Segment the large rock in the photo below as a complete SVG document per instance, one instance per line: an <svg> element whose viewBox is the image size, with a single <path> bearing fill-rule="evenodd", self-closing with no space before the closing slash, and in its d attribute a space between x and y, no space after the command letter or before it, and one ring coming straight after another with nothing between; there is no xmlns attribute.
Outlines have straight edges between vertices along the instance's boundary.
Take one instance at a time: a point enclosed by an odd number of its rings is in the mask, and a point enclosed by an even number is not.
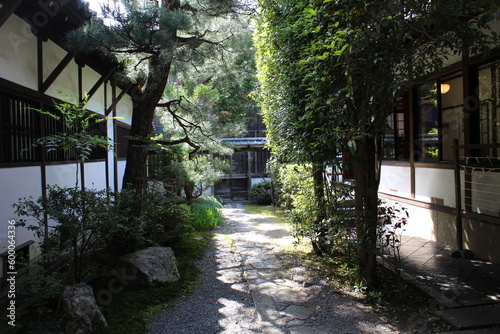
<svg viewBox="0 0 500 334"><path fill-rule="evenodd" d="M164 283L177 281L180 277L177 267L177 261L171 247L150 247L121 257L118 262L118 271L127 275L127 281L134 285L141 285L152 286Z"/></svg>
<svg viewBox="0 0 500 334"><path fill-rule="evenodd" d="M106 321L99 308L94 297L92 288L84 283L77 283L77 284L66 287L63 292L62 301L66 312L65 317L65 333L83 334L92 333L100 333L103 328L108 326Z"/></svg>

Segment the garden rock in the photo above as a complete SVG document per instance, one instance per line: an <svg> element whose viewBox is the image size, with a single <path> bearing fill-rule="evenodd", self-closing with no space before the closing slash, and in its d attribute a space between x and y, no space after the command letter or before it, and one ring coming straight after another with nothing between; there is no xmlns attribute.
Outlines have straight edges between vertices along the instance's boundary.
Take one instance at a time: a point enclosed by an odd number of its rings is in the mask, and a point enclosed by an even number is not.
<svg viewBox="0 0 500 334"><path fill-rule="evenodd" d="M132 285L151 286L179 280L180 276L177 267L177 261L171 247L150 247L121 257L118 262L118 270Z"/></svg>
<svg viewBox="0 0 500 334"><path fill-rule="evenodd" d="M107 323L98 306L94 297L93 291L91 287L84 283L77 283L77 284L65 287L62 299L66 313L65 317L66 321L65 326L65 332L78 334L97 333L101 332L102 328L107 327Z"/></svg>

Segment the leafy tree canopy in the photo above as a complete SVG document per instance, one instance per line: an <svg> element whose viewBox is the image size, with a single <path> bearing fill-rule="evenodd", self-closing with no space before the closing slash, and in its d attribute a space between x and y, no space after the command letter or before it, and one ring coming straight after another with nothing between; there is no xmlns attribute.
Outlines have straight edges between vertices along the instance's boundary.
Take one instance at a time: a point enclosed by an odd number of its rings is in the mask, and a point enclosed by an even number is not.
<svg viewBox="0 0 500 334"><path fill-rule="evenodd" d="M258 0L259 20L256 34L257 60L261 87L260 96L271 145L283 158L301 162L306 161L319 164L334 160L336 151L353 153L351 163L355 176L355 202L357 235L359 240L358 257L363 278L370 287L376 284L375 259L379 171L378 148L387 117L392 111L397 98L414 80L420 80L443 67L451 56L460 55L464 57L486 52L497 43L497 35L488 27L495 17L499 2L456 0L452 1L390 0L353 1L349 0L312 0L294 1ZM315 189L323 189L318 183Z"/></svg>
<svg viewBox="0 0 500 334"><path fill-rule="evenodd" d="M316 0L308 1L285 1L259 0L259 20L255 39L258 49L259 79L262 86L260 95L272 147L293 159L316 160L320 158L328 160L332 148L343 149L346 143L351 143L350 148L355 149L355 141L367 134L380 132L396 98L412 82L440 69L450 56L461 54L476 54L485 51L495 43L496 35L485 34L494 15L486 10L496 5L483 1L353 1Z"/></svg>

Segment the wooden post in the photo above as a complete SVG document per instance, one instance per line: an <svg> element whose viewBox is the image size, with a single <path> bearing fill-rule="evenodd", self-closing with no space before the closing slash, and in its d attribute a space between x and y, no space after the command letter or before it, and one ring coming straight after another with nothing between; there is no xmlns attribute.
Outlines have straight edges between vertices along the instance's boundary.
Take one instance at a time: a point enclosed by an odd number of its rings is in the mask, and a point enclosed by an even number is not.
<svg viewBox="0 0 500 334"><path fill-rule="evenodd" d="M250 198L250 191L252 184L252 174L253 160L253 156L252 158L253 153L252 151L248 151L247 154L247 200L251 199Z"/></svg>
<svg viewBox="0 0 500 334"><path fill-rule="evenodd" d="M456 229L457 229L456 233L457 245L459 250L463 250L463 231L461 211L461 203L462 199L461 192L461 187L459 157L459 150L458 139L455 138L453 148L454 146L454 163L455 185L455 191L456 213L455 217L456 221Z"/></svg>

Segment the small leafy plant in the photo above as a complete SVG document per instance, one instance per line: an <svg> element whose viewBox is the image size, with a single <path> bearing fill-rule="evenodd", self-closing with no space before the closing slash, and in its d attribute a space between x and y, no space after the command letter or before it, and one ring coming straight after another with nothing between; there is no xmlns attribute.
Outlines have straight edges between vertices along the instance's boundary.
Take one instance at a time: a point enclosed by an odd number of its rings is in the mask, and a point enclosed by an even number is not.
<svg viewBox="0 0 500 334"><path fill-rule="evenodd" d="M250 200L251 202L263 205L268 205L272 203L272 183L269 181L264 181L253 185L250 189L249 194Z"/></svg>
<svg viewBox="0 0 500 334"><path fill-rule="evenodd" d="M79 166L90 158L92 151L98 147L108 150L112 148L110 138L91 134L89 131L92 126L108 119L89 112L86 108L88 96L79 102L59 89L58 93L66 100L55 104L55 112L46 110L34 109L40 113L46 115L61 123L63 131L43 137L35 141L33 145L44 147L47 152L61 150L74 156L75 162L75 187L63 188L56 186L48 186L46 195L36 200L29 198L20 199L14 206L17 214L24 217L33 217L37 223L31 226L26 219L19 219L19 225L35 231L36 236L43 237L43 250L47 251L59 242L59 249L70 248L72 254L74 278L77 283L82 279L83 257L97 241L103 224L103 220L108 212L108 195L106 190L101 191L79 188ZM49 227L49 220L55 224Z"/></svg>
<svg viewBox="0 0 500 334"><path fill-rule="evenodd" d="M48 186L47 196L36 199L31 198L25 198L14 204L16 214L21 216L34 218L36 224L32 224L25 218L19 219L18 225L34 231L36 236L43 238L43 251L47 252L52 249L70 249L72 256L74 279L76 283L82 279L83 259L86 254L95 247L110 226L111 215L108 194L106 190L93 190L89 189L81 190L73 188L62 188L58 186ZM49 227L47 235L45 217L53 223Z"/></svg>
<svg viewBox="0 0 500 334"><path fill-rule="evenodd" d="M214 197L206 197L203 201L196 203L191 206L191 211L190 222L195 230L209 230L215 227L221 223L224 219L220 211L222 204Z"/></svg>
<svg viewBox="0 0 500 334"><path fill-rule="evenodd" d="M387 266L400 278L401 262L400 250L401 246L401 236L405 226L409 217L408 211L397 203L392 205L382 200L379 206L379 227L377 232L378 246L379 252Z"/></svg>
<svg viewBox="0 0 500 334"><path fill-rule="evenodd" d="M66 98L62 102L56 103L54 107L57 112L39 109L34 109L35 111L48 116L61 123L63 131L46 136L39 139L34 142L34 146L41 146L45 147L48 153L59 149L65 152L72 152L75 160L76 174L76 188L78 185L79 164L84 162L89 159L92 153L95 148L101 148L107 151L112 150L112 142L110 138L89 133L90 128L95 125L113 118L114 117L102 117L95 113L90 112L85 108L89 97L85 96L81 102L76 102L74 98L70 95L61 90L57 90L61 97Z"/></svg>

